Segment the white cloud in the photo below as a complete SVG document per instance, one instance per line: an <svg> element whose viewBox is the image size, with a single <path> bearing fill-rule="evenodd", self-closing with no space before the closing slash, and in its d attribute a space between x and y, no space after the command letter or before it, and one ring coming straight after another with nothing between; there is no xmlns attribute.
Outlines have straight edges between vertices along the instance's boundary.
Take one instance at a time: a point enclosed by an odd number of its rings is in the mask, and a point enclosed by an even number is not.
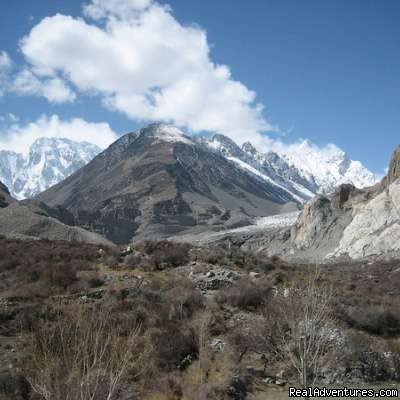
<svg viewBox="0 0 400 400"><path fill-rule="evenodd" d="M84 6L84 14L87 16L97 20L98 19L106 18L110 15L112 15L122 19L129 19L135 16L136 12L141 11L147 8L152 4L152 0L92 0L91 3Z"/></svg>
<svg viewBox="0 0 400 400"><path fill-rule="evenodd" d="M67 138L78 142L85 141L95 144L102 148L106 147L117 139L117 135L111 128L108 123L97 123L89 122L79 118L75 118L68 120L62 120L56 115L49 116L43 115L38 120L23 125L16 123L4 128L0 135L0 150L10 150L25 153L28 151L30 145L38 138L44 137Z"/></svg>
<svg viewBox="0 0 400 400"><path fill-rule="evenodd" d="M57 77L49 79L39 79L33 72L28 69L22 69L15 77L9 90L21 95L27 95L42 96L53 103L72 102L76 96L64 82L64 81Z"/></svg>
<svg viewBox="0 0 400 400"><path fill-rule="evenodd" d="M7 70L11 68L12 66L12 62L7 52L3 51L1 51L0 54L0 70Z"/></svg>
<svg viewBox="0 0 400 400"><path fill-rule="evenodd" d="M12 61L6 51L1 51L0 54L0 97L6 92L8 85L8 79L10 75L13 65Z"/></svg>
<svg viewBox="0 0 400 400"><path fill-rule="evenodd" d="M225 134L240 142L251 139L255 141L261 140L261 132L274 129L264 118L262 105L256 103L256 94L240 82L233 79L228 66L215 64L210 57L210 50L205 31L196 26L184 26L175 19L169 8L148 0L94 0L84 8L85 15L95 20L92 24L82 19L58 14L41 20L21 42L21 49L30 65L31 72L42 79L64 79L82 93L101 96L104 105L111 109L124 113L132 119L145 121L160 120L171 122L195 132L206 130ZM105 23L95 22L99 19L105 19ZM42 90L41 95L51 98Z"/></svg>

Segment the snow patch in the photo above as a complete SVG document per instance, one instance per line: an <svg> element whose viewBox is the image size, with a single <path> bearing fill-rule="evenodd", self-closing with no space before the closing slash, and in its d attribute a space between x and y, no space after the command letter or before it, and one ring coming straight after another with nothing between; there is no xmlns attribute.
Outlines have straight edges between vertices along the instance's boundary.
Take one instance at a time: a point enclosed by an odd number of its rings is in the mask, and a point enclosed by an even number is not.
<svg viewBox="0 0 400 400"><path fill-rule="evenodd" d="M265 217L260 217L255 219L253 224L238 228L223 231L212 234L212 236L220 236L228 234L243 233L251 233L280 228L289 227L295 224L301 211L292 212Z"/></svg>
<svg viewBox="0 0 400 400"><path fill-rule="evenodd" d="M154 137L155 137L163 141L170 142L180 142L188 144L193 144L193 142L186 136L184 134L180 129L171 125L165 125L164 124L156 126Z"/></svg>
<svg viewBox="0 0 400 400"><path fill-rule="evenodd" d="M268 176L264 174L263 174L255 168L251 166L243 161L235 157L227 157L227 159L234 162L240 166L241 168L246 170L266 181L270 183L272 185L278 187L286 192L295 199L301 203L304 203L304 199L289 190L285 187L279 184L273 180Z"/></svg>

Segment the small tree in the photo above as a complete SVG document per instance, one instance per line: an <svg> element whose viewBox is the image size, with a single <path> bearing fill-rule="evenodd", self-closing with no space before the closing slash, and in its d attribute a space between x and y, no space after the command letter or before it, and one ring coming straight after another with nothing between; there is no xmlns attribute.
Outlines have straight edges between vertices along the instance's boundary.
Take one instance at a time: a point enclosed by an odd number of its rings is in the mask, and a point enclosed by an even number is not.
<svg viewBox="0 0 400 400"><path fill-rule="evenodd" d="M308 274L303 284L293 285L280 295L277 304L277 320L279 351L282 355L284 360L290 364L298 373L300 383L305 390L317 379L322 367L328 360L328 352L333 344L335 333L332 309L333 291L328 287L320 283L320 270L317 268Z"/></svg>
<svg viewBox="0 0 400 400"><path fill-rule="evenodd" d="M54 322L44 322L34 328L31 336L30 349L31 358L24 367L26 377L35 392L47 400L112 400L121 383L137 360L139 352L138 347L138 327L113 323L112 317L108 311L103 309L95 310L79 306L71 310L57 310Z"/></svg>

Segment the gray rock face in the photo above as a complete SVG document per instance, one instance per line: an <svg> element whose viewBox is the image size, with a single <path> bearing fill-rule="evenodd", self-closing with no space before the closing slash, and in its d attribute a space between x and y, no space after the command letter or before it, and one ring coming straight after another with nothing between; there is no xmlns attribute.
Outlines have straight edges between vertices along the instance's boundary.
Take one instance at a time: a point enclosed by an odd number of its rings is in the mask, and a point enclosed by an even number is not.
<svg viewBox="0 0 400 400"><path fill-rule="evenodd" d="M375 197L366 202L360 203L353 208L352 213L352 221L345 227L340 241L335 249L325 257L329 258L347 255L353 258L358 258L383 255L400 254L400 181L397 179L384 190Z"/></svg>
<svg viewBox="0 0 400 400"><path fill-rule="evenodd" d="M306 259L327 260L343 257L348 257L355 259L374 256L385 257L400 256L400 178L399 164L400 160L400 152L398 147L391 160L388 176L381 183L367 189L357 189L351 185L341 185L331 197L316 197L307 203L291 231L289 240L282 247L283 253L295 255Z"/></svg>
<svg viewBox="0 0 400 400"><path fill-rule="evenodd" d="M253 217L277 214L287 203L296 201L288 191L262 179L240 167L202 142L186 136L176 128L160 124L152 124L136 133L124 136L95 158L87 165L62 182L39 195L38 198L51 206L61 205L72 213L77 224L86 229L102 234L115 243L125 243L146 238L160 238L192 231L206 231L249 224Z"/></svg>
<svg viewBox="0 0 400 400"><path fill-rule="evenodd" d="M390 163L387 180L388 178L388 183L390 184L396 180L400 177L400 145L394 152Z"/></svg>

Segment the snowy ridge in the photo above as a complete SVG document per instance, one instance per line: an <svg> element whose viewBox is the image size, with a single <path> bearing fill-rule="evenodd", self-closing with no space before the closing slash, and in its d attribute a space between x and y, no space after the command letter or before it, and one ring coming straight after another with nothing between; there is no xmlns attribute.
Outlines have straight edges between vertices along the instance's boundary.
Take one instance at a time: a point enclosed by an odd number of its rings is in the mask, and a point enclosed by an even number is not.
<svg viewBox="0 0 400 400"><path fill-rule="evenodd" d="M153 136L158 139L162 141L174 143L172 142L180 142L188 144L193 144L193 142L178 128L172 125L164 124L155 124L153 131Z"/></svg>
<svg viewBox="0 0 400 400"><path fill-rule="evenodd" d="M102 149L92 144L85 142L75 142L68 139L44 138L39 138L31 146L27 155L17 153L9 151L0 150L0 180L4 182L9 189L13 197L21 199L32 197L44 190L64 179L86 164L98 154Z"/></svg>
<svg viewBox="0 0 400 400"><path fill-rule="evenodd" d="M257 170L257 169L237 158L235 157L227 157L227 159L232 161L239 165L242 169L244 169L266 181L275 186L287 192L295 199L301 203L304 202L304 198L302 198L296 194L292 192L285 187L274 181L273 179Z"/></svg>
<svg viewBox="0 0 400 400"><path fill-rule="evenodd" d="M143 135L153 138L157 142L179 143L204 146L210 151L219 153L239 168L271 185L279 195L302 204L316 194L330 194L342 183L350 183L359 188L374 185L379 179L358 161L351 160L346 153L334 145L329 145L322 150L307 140L297 145L290 145L275 151L259 152L249 141L240 146L228 137L218 134L214 135L211 139L190 137L178 128L170 124L156 123L131 134L122 137L111 145L115 151L120 151L135 141L138 136ZM27 156L10 151L0 150L0 178L9 188L14 197L21 199L34 196L44 190L64 179L89 162L102 150L96 146L85 142L78 143L67 139L41 138L34 142Z"/></svg>
<svg viewBox="0 0 400 400"><path fill-rule="evenodd" d="M289 165L297 168L307 177L314 180L318 187L317 193L324 194L328 194L334 191L337 186L344 183L350 183L359 188L373 185L378 182L378 178L358 161L351 160L344 151L332 144L321 150L309 141L305 140L299 146L293 147L289 146L288 149L280 152L281 157L285 159Z"/></svg>
<svg viewBox="0 0 400 400"><path fill-rule="evenodd" d="M290 145L278 152L272 151L261 153L249 142L244 143L241 148L228 138L221 135L215 135L211 140L205 141L208 147L220 153L243 169L290 193L295 201L303 202L318 194L331 194L340 184L349 183L359 188L375 185L379 179L358 161L351 160L344 151L334 145L329 145L322 150L307 140L303 141L300 145Z"/></svg>
<svg viewBox="0 0 400 400"><path fill-rule="evenodd" d="M271 152L267 154L263 154L259 152L248 142L244 144L241 148L230 139L221 135L216 135L210 140L205 142L207 146L213 150L218 152L241 168L276 187L286 192L295 202L303 203L315 194L315 183L300 174L297 169L288 165L285 160L275 153Z"/></svg>

